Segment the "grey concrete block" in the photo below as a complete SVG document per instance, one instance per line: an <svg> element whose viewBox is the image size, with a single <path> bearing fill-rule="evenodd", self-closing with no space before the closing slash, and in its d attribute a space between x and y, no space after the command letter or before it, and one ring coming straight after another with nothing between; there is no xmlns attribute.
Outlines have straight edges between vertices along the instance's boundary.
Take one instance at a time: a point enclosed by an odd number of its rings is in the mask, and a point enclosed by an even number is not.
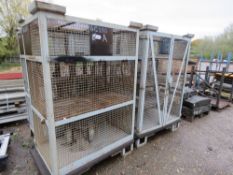
<svg viewBox="0 0 233 175"><path fill-rule="evenodd" d="M66 12L66 8L63 6L58 5L54 4L47 3L38 1L33 1L29 6L29 12L32 14L34 14L40 11L44 11L53 13L62 14L60 15L65 15Z"/></svg>

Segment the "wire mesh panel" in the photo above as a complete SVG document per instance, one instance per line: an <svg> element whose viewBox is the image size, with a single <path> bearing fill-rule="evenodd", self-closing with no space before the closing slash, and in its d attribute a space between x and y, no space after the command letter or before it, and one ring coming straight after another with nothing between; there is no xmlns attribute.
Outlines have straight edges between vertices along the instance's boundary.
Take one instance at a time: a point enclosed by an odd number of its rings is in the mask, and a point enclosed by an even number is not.
<svg viewBox="0 0 233 175"><path fill-rule="evenodd" d="M45 118L46 116L45 100L45 96L44 91L45 91L44 86L44 81L42 67L42 63L37 62L33 61L27 60L27 66L29 82L31 97L32 104Z"/></svg>
<svg viewBox="0 0 233 175"><path fill-rule="evenodd" d="M36 147L41 155L47 166L50 166L47 168L51 168L51 164L52 162L50 160L49 143L48 133L48 129L46 124L41 122L40 118L34 113L33 114L34 131L34 135L35 139L34 139Z"/></svg>
<svg viewBox="0 0 233 175"><path fill-rule="evenodd" d="M174 42L174 46L172 63L171 74L172 80L171 85L169 91L169 100L168 106L170 107L171 104L170 118L173 117L180 117L180 111L182 103L182 92L184 87L185 69L186 64L187 60L187 56L184 54L186 53L185 51L188 44L188 42L183 40L179 40L177 38Z"/></svg>
<svg viewBox="0 0 233 175"><path fill-rule="evenodd" d="M148 51L148 55L147 62L147 72L146 81L145 96L144 113L143 126L143 130L145 130L157 127L162 126L159 115L159 109L162 117L162 113L164 108L165 98L166 83L167 75L169 67L168 68L169 60L169 56L171 39L169 38L158 36L153 36L153 44L151 43ZM154 68L153 67L152 55L152 51L154 51L155 60L154 61ZM156 94L156 85L158 89L158 97ZM155 82L155 77L156 75L157 82ZM153 68L154 70L155 67L155 75ZM158 103L159 100L159 105Z"/></svg>
<svg viewBox="0 0 233 175"><path fill-rule="evenodd" d="M154 127L160 125L159 121L159 117L158 110L160 107L161 106L157 104L156 98L158 98L156 94L154 76L155 76L153 72L153 63L151 58L148 59L147 68L146 86L145 93L145 98L144 115L143 126L143 130L149 129Z"/></svg>
<svg viewBox="0 0 233 175"><path fill-rule="evenodd" d="M24 55L24 49L23 42L23 38L22 33L18 32L20 33L17 33L17 38L19 47L19 51L21 55Z"/></svg>
<svg viewBox="0 0 233 175"><path fill-rule="evenodd" d="M57 120L74 116L84 113L108 107L114 105L133 100L134 78L135 61L99 61L97 62L90 62L62 63L51 63L50 66L52 78L52 87L54 106L54 111L56 120Z"/></svg>
<svg viewBox="0 0 233 175"><path fill-rule="evenodd" d="M22 32L23 40L25 51L25 55L30 55L39 56L41 55L40 44L39 28L38 23L38 18L27 25L23 26L22 28ZM20 46L22 46L21 44Z"/></svg>
<svg viewBox="0 0 233 175"><path fill-rule="evenodd" d="M139 73L141 79L144 78L142 75L146 73L145 90L142 89L141 94L139 100L139 105L138 121L142 121L142 126L139 122L137 126L140 131L145 132L151 129L162 126L166 125L170 120L176 119L180 117L180 111L182 103L182 93L184 85L185 72L185 68L187 60L188 47L188 41L181 39L174 39L173 43L172 37L158 34L156 33L149 35L142 32L140 36L139 55L142 60L146 59L148 61L141 61ZM141 87L143 87L143 81L141 81ZM150 46L147 49L147 44ZM145 97L144 103L142 102ZM140 117L143 120L139 120Z"/></svg>
<svg viewBox="0 0 233 175"><path fill-rule="evenodd" d="M57 145L58 153L58 163L60 168L61 168L75 161L85 157L90 154L100 150L109 145L124 138L129 135L131 135L132 123L132 105L124 107L97 115L91 117L86 119L81 120L57 127L56 128Z"/></svg>
<svg viewBox="0 0 233 175"><path fill-rule="evenodd" d="M49 50L50 56L68 55L71 56L94 56L98 55L107 56L136 56L136 39L137 33L132 31L122 30L112 28L93 25L82 23L77 22L54 19L49 18L47 24L48 22L48 32Z"/></svg>

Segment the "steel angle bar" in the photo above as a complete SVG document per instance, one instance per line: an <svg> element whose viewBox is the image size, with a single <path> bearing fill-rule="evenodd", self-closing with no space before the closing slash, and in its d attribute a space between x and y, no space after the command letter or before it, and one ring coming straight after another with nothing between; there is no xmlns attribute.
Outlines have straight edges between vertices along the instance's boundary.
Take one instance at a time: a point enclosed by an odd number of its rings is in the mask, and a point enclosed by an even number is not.
<svg viewBox="0 0 233 175"><path fill-rule="evenodd" d="M137 73L138 61L138 55L139 51L138 53L139 47L139 31L137 31L136 49L136 55L137 59L135 61L135 65L134 80L134 85L133 100L134 101L133 104L132 117L132 121L135 121L135 117L136 118L135 116L136 114L135 115L136 111L135 113L136 109L136 102L137 90L136 86L137 88L137 77L138 73L137 75L138 71ZM136 122L132 122L131 130L131 134L134 135L135 123Z"/></svg>
<svg viewBox="0 0 233 175"><path fill-rule="evenodd" d="M137 128L139 133L140 132L142 131L143 123L144 113L145 97L146 80L147 78L147 66L148 62L149 48L149 40L146 40L146 46L144 58L142 61L142 66L141 70L142 74L141 72L140 85L139 99L138 115L137 124L138 128Z"/></svg>

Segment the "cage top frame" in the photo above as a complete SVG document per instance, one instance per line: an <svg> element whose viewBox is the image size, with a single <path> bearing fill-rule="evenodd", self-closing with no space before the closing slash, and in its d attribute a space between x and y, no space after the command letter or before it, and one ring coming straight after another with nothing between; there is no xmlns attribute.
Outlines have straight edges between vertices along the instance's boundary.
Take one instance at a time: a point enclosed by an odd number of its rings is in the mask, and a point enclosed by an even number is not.
<svg viewBox="0 0 233 175"><path fill-rule="evenodd" d="M184 41L188 43L186 44L190 44L192 39L195 36L192 34L182 35L184 36L173 34L160 32L147 30L142 30L144 31L139 31L139 39L143 41L139 41L141 42L145 41L146 42L152 38L155 37L167 38L174 41L178 40L180 41ZM146 58L142 56L141 57L139 53L138 56L138 60L139 60L148 59ZM170 59L166 57L164 57L167 59ZM157 58L156 55L155 57ZM173 59L175 59L174 57Z"/></svg>
<svg viewBox="0 0 233 175"><path fill-rule="evenodd" d="M127 31L130 32L135 32L136 36L135 55L131 56L117 56L119 55L107 56L103 55L97 56L85 56L85 58L91 61L110 61L129 60L137 60L138 58L139 35L139 30L137 29L121 25L95 20L88 19L77 17L65 15L57 14L49 12L41 11L39 11L28 18L22 23L21 24L21 31L24 26L25 26L29 24L33 21L37 19L38 19L38 21L46 19L52 19L63 20L69 22L76 22L85 24L94 25L102 27L106 27L114 29ZM42 62L42 60L41 56L29 55L21 55L21 57L24 57L29 60L40 62ZM53 58L53 56L49 56L51 57L47 59ZM39 44L42 44L41 40ZM47 25L47 20L46 22L46 27ZM47 31L42 31L45 32Z"/></svg>
<svg viewBox="0 0 233 175"><path fill-rule="evenodd" d="M85 18L77 17L66 15L61 15L48 12L40 11L41 12L37 12L37 13L30 16L20 25L23 26L24 26L28 24L37 18L42 15L46 16L48 18L63 20L68 22L72 21L73 22L78 22L88 24L97 25L99 26L112 28L116 29L129 31L134 32L138 32L138 29L129 27L127 26L117 24L113 23L105 22L98 20L89 19Z"/></svg>
<svg viewBox="0 0 233 175"><path fill-rule="evenodd" d="M160 32L151 31L147 30L149 31L140 31L139 34L140 39L149 39L150 36L156 37L160 37L173 39L176 40L181 40L185 41L190 42L193 36L185 35L181 36L181 35L172 34Z"/></svg>

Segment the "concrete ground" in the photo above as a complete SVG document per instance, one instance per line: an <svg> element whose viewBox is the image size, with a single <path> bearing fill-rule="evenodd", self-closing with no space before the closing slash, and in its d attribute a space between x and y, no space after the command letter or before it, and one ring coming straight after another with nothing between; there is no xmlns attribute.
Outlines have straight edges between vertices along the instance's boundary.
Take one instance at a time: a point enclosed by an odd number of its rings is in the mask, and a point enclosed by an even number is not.
<svg viewBox="0 0 233 175"><path fill-rule="evenodd" d="M110 158L101 162L95 166L89 171L84 174L89 175L89 174L102 175L173 175L177 174L190 175L233 175L233 107L231 107L219 112L212 112L207 116L202 118L198 118L192 123L183 120L179 129L175 132L163 131L150 138L147 145L133 151L130 155L125 158L118 156ZM30 133L26 122L20 122L16 124L12 124L2 127L4 131L14 131L12 138L11 146L9 152L9 157L8 168L3 172L0 175L16 174L23 175L35 175L39 174L29 152L29 149L32 144L32 140L30 138Z"/></svg>

